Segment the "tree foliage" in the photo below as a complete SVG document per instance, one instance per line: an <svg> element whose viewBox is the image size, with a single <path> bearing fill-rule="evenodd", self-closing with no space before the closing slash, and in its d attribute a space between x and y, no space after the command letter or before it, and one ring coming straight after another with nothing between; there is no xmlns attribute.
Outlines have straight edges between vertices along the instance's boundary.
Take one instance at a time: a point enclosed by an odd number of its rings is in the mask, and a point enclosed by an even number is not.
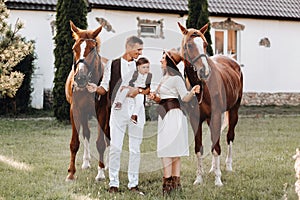
<svg viewBox="0 0 300 200"><path fill-rule="evenodd" d="M189 9L188 14L188 18L186 22L186 27L188 28L192 28L199 29L209 22L208 2L207 0L189 0L188 3L188 7ZM210 25L209 27L206 33L205 32L205 37L207 40L208 44L207 51L208 55L213 55L213 50L211 46L212 42L211 40L210 29Z"/></svg>
<svg viewBox="0 0 300 200"><path fill-rule="evenodd" d="M9 115L13 114L13 115L21 113L28 113L30 107L31 99L31 93L33 90L31 82L32 78L32 74L34 73L34 61L36 57L34 53L32 53L27 55L24 59L15 66L14 71L18 71L24 74L24 78L21 86L18 90L13 98L4 98L0 99L0 107L5 108L5 109L0 110L0 115Z"/></svg>
<svg viewBox="0 0 300 200"><path fill-rule="evenodd" d="M27 42L17 33L24 27L23 23L18 19L14 26L7 23L7 18L9 17L9 13L3 0L0 0L0 97L3 98L8 97L13 98L21 85L24 78L24 74L18 71L14 70L15 66L27 55L33 52L34 46L32 42Z"/></svg>
<svg viewBox="0 0 300 200"><path fill-rule="evenodd" d="M54 100L53 104L54 112L55 117L60 121L64 121L69 120L69 116L70 104L66 101L65 92L65 83L68 75L72 66L73 62L72 46L74 42L71 32L70 27L70 19L79 27L83 29L87 29L87 6L84 0L58 0L56 8L57 9L56 18L56 31L55 42L56 46L54 50L55 60L55 69L56 67L54 82L53 94Z"/></svg>

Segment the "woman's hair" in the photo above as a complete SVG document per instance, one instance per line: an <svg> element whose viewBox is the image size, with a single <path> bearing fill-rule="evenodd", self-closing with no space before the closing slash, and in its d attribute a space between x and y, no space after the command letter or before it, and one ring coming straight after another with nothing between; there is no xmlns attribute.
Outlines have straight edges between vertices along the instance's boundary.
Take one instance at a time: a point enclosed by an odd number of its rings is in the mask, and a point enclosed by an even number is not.
<svg viewBox="0 0 300 200"><path fill-rule="evenodd" d="M140 57L136 62L136 66L138 66L143 64L150 63L148 59L144 57Z"/></svg>
<svg viewBox="0 0 300 200"><path fill-rule="evenodd" d="M164 75L166 72L166 70L169 74L169 75L173 76L177 75L181 77L182 77L182 76L178 68L175 64L173 60L168 56L169 54L165 52L162 53L167 55L166 56L166 58L165 56L167 63L167 67L165 72L164 70Z"/></svg>

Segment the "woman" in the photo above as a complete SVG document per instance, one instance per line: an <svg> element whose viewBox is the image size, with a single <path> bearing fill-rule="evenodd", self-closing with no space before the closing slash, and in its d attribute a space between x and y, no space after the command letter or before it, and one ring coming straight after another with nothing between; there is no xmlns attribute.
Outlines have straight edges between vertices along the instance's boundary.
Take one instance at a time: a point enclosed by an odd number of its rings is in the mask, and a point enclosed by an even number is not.
<svg viewBox="0 0 300 200"><path fill-rule="evenodd" d="M195 94L200 92L200 85L194 86L190 92L187 90L180 72L176 65L181 61L181 57L177 51L172 49L163 53L161 64L163 72L163 76L157 89L156 92L149 94L149 99L153 100L159 103L158 110L159 115L158 122L157 155L162 159L163 169L163 194L169 194L172 190L181 188L180 179L181 162L180 157L189 155L188 132L187 119L180 107L180 104L178 98L180 97L183 102L188 102L193 98Z"/></svg>

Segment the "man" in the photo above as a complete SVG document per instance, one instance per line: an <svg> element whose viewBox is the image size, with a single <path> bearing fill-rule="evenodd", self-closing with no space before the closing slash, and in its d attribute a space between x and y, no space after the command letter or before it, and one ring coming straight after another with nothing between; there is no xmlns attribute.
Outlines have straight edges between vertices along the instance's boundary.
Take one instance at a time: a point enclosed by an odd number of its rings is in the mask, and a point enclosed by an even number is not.
<svg viewBox="0 0 300 200"><path fill-rule="evenodd" d="M138 184L138 180L140 160L140 145L142 141L144 124L145 124L145 109L139 109L141 110L138 114L139 121L135 124L130 121L131 116L134 108L134 97L138 94L148 94L151 89L131 88L120 110L111 109L110 120L109 119L111 142L110 140L109 165L109 177L110 181L109 186L109 192L112 193L118 192L119 184L119 180L120 160L124 136L128 126L129 144L128 183L128 188L132 191L143 195L143 193L139 191ZM98 87L94 84L88 84L87 89L91 92L96 92L101 95L102 95L109 91L109 96L113 105L114 105L115 96L118 91L121 84L128 83L133 74L136 69L136 64L135 60L142 54L143 46L143 41L136 36L132 36L126 39L125 52L120 58L113 60L106 65L102 82Z"/></svg>

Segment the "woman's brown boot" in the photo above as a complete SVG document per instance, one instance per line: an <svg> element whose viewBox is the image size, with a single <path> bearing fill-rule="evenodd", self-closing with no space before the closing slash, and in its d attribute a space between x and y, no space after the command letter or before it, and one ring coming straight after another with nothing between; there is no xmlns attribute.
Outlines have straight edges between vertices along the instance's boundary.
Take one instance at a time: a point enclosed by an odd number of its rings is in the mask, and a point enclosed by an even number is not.
<svg viewBox="0 0 300 200"><path fill-rule="evenodd" d="M178 176L172 176L172 185L173 189L178 190L182 189L181 188L180 177Z"/></svg>
<svg viewBox="0 0 300 200"><path fill-rule="evenodd" d="M163 177L163 195L167 194L166 195L170 194L170 193L173 189L172 185L173 187L172 180L172 176L167 178Z"/></svg>

